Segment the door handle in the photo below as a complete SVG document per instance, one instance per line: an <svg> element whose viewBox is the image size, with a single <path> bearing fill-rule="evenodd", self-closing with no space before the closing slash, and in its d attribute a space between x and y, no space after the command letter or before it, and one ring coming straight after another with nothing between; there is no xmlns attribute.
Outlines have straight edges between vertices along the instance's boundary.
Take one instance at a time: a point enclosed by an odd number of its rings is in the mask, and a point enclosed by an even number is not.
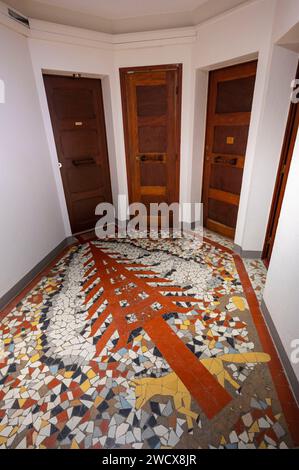
<svg viewBox="0 0 299 470"><path fill-rule="evenodd" d="M76 166L87 165L91 164L95 164L95 162L93 158L92 157L88 158L75 160L72 160L73 165Z"/></svg>
<svg viewBox="0 0 299 470"><path fill-rule="evenodd" d="M236 165L238 160L237 158L227 159L226 158L221 156L218 156L214 158L214 163L221 163L228 164L232 166Z"/></svg>
<svg viewBox="0 0 299 470"><path fill-rule="evenodd" d="M147 160L147 156L145 155L137 155L136 158L137 161L145 161Z"/></svg>
<svg viewBox="0 0 299 470"><path fill-rule="evenodd" d="M137 155L136 158L137 161L143 161L141 162L150 161L156 162L155 161L163 162L164 160L164 155L149 155L151 156L143 155Z"/></svg>

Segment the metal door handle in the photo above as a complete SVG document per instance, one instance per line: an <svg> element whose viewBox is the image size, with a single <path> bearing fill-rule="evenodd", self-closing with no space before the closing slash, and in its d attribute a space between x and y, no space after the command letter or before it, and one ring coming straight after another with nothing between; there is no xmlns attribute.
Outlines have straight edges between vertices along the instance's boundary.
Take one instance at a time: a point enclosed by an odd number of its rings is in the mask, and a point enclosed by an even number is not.
<svg viewBox="0 0 299 470"><path fill-rule="evenodd" d="M214 163L221 163L228 164L233 166L237 164L237 158L229 159L225 159L227 158L220 156L216 156L214 160Z"/></svg>
<svg viewBox="0 0 299 470"><path fill-rule="evenodd" d="M95 162L93 158L92 157L90 158L80 159L76 160L72 160L73 165L76 166L84 165L95 164Z"/></svg>
<svg viewBox="0 0 299 470"><path fill-rule="evenodd" d="M136 158L136 160L144 162L147 161L151 161L155 162L156 161L160 161L160 162L164 161L164 155L149 155L151 156L143 155L137 155Z"/></svg>
<svg viewBox="0 0 299 470"><path fill-rule="evenodd" d="M137 161L145 161L147 160L147 156L145 155L137 155L136 158Z"/></svg>

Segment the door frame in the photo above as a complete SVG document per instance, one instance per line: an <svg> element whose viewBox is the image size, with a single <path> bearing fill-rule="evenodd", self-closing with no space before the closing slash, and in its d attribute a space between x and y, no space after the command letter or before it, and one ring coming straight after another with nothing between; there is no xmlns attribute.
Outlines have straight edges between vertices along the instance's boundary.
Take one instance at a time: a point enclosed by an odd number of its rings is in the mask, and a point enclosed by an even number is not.
<svg viewBox="0 0 299 470"><path fill-rule="evenodd" d="M256 69L258 64L258 58L248 60L235 63L231 65L221 67L214 68L208 71L208 79L207 94L206 103L207 105L205 127L204 148L203 159L202 182L201 199L203 206L203 226L206 227L206 222L208 218L207 210L207 203L205 206L204 202L208 199L209 186L208 185L210 178L210 170L209 159L207 155L208 151L207 144L210 134L209 135L210 129L208 128L208 124L211 117L211 113L209 105L209 102L215 98L216 90L212 88L212 83L210 78L210 74L214 72L221 71L228 71L242 65L244 66L248 65L249 67L253 64L256 64ZM223 235L234 240L235 234L235 228L228 228L224 226L224 231ZM242 183L243 183L245 161L246 157L246 153L245 151L244 159L243 172ZM236 197L238 197L238 210L239 206L241 194ZM219 222L216 224L220 226L224 225ZM250 116L249 129L250 129L251 119ZM252 113L252 108L250 114ZM247 143L248 145L248 138ZM242 184L241 188L242 191Z"/></svg>
<svg viewBox="0 0 299 470"><path fill-rule="evenodd" d="M128 72L130 73L147 72L176 70L178 73L178 78L176 96L176 104L177 114L175 118L176 130L175 141L177 158L176 159L176 169L177 179L175 189L175 201L171 202L179 202L180 182L180 158L181 136L181 120L182 98L182 74L183 66L182 62L177 64L169 64L157 65L141 66L123 67L119 68L122 109L123 125L125 147L126 163L129 202L130 204L133 200L132 188L130 182L130 174L132 174L132 167L133 163L130 157L130 144L128 124L128 104L126 89L126 76Z"/></svg>
<svg viewBox="0 0 299 470"><path fill-rule="evenodd" d="M296 139L298 133L299 117L299 103L291 103L289 111L285 133L282 148L276 179L268 222L262 255L262 258L267 268L269 266L278 225L286 187ZM299 63L297 68L296 78L299 78Z"/></svg>

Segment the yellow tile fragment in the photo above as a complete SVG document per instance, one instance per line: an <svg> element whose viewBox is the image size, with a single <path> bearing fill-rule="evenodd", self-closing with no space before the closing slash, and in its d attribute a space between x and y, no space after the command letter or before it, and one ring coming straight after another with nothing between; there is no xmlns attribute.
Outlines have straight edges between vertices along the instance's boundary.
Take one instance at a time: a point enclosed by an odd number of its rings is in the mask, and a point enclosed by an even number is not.
<svg viewBox="0 0 299 470"><path fill-rule="evenodd" d="M142 340L142 335L137 335L139 336L135 337L134 342L138 342Z"/></svg>
<svg viewBox="0 0 299 470"><path fill-rule="evenodd" d="M94 406L97 407L104 401L104 398L100 396L97 396L94 401Z"/></svg>
<svg viewBox="0 0 299 470"><path fill-rule="evenodd" d="M74 372L72 371L67 371L64 373L64 377L67 378L71 378Z"/></svg>
<svg viewBox="0 0 299 470"><path fill-rule="evenodd" d="M49 426L49 422L45 420L42 419L41 421L41 425L40 429L41 429L47 426L48 424Z"/></svg>
<svg viewBox="0 0 299 470"><path fill-rule="evenodd" d="M38 361L40 357L40 356L38 353L36 354L30 358L30 360L32 363Z"/></svg>
<svg viewBox="0 0 299 470"><path fill-rule="evenodd" d="M75 439L73 439L71 446L72 449L79 449L79 446Z"/></svg>
<svg viewBox="0 0 299 470"><path fill-rule="evenodd" d="M9 436L10 437L11 437L17 433L19 429L19 426L15 426L11 432Z"/></svg>
<svg viewBox="0 0 299 470"><path fill-rule="evenodd" d="M81 391L87 392L91 386L90 382L88 379L86 380L82 383L80 387L83 390Z"/></svg>
<svg viewBox="0 0 299 470"><path fill-rule="evenodd" d="M254 433L256 433L260 431L257 421L255 421L252 425L249 430L249 432Z"/></svg>
<svg viewBox="0 0 299 470"><path fill-rule="evenodd" d="M232 296L234 297L231 297L230 301L234 304L237 309L243 312L246 308L248 308L246 300L242 297L236 296Z"/></svg>
<svg viewBox="0 0 299 470"><path fill-rule="evenodd" d="M96 373L91 369L86 373L88 374L86 374L89 379L91 379L95 377L96 375Z"/></svg>

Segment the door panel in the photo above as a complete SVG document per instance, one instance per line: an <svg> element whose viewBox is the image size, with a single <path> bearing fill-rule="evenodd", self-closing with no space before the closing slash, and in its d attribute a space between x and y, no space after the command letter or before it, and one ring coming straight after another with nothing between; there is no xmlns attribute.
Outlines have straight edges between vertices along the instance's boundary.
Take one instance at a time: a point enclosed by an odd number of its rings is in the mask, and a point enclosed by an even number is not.
<svg viewBox="0 0 299 470"><path fill-rule="evenodd" d="M61 172L66 200L72 231L74 233L94 228L96 222L95 209L96 205L101 202L112 202L104 114L102 96L101 81L93 79L64 77L60 76L44 75L44 81L59 161L62 165Z"/></svg>
<svg viewBox="0 0 299 470"><path fill-rule="evenodd" d="M238 78L229 80L221 81L217 82L217 95L216 112L217 114L230 113L251 112L255 81L255 75L242 78Z"/></svg>
<svg viewBox="0 0 299 470"><path fill-rule="evenodd" d="M223 125L221 126L215 126L214 130L213 153L217 153L229 155L245 155L247 142L249 126L237 125L234 126L230 125Z"/></svg>
<svg viewBox="0 0 299 470"><path fill-rule="evenodd" d="M158 203L162 202L171 203L179 200L179 163L180 139L181 89L181 80L182 68L180 64L154 67L139 67L120 69L126 153L129 194L130 202L142 202L147 206L153 202Z"/></svg>
<svg viewBox="0 0 299 470"><path fill-rule="evenodd" d="M207 117L203 187L204 219L204 225L209 228L231 238L234 238L241 189L244 163L246 151L254 89L257 61L250 62L210 72Z"/></svg>

